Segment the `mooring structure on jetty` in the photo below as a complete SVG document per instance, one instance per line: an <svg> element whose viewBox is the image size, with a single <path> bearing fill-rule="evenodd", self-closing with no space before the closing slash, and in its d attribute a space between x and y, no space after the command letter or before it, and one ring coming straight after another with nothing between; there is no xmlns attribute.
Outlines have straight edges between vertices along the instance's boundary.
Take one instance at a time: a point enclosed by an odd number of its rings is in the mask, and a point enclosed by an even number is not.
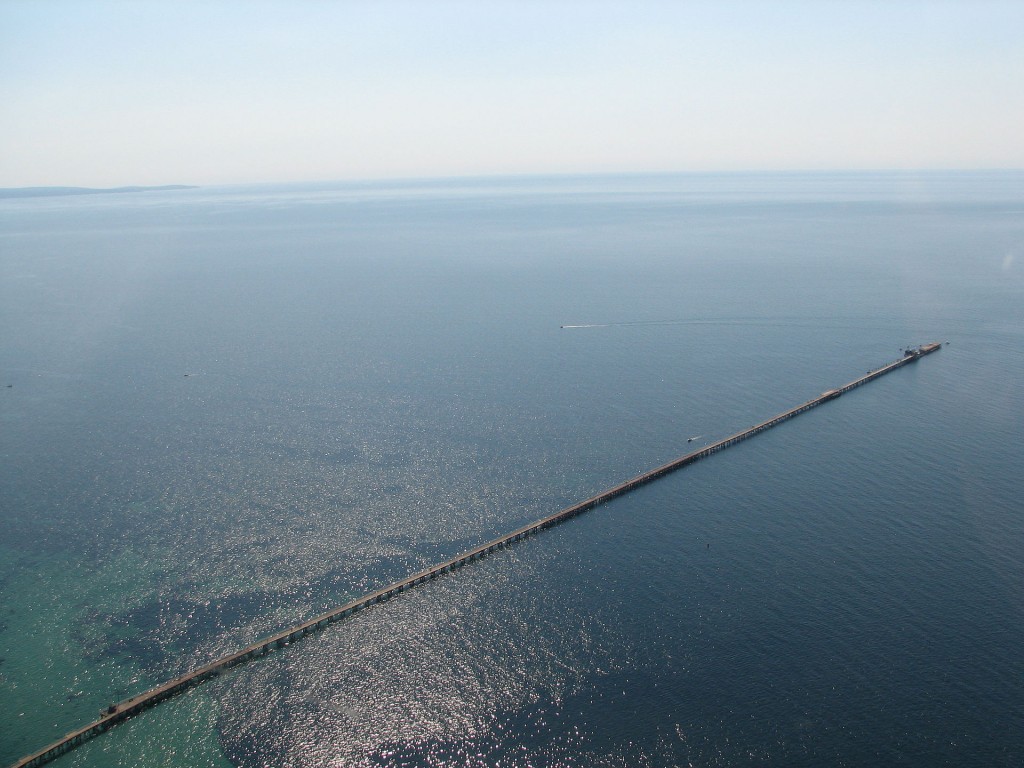
<svg viewBox="0 0 1024 768"><path fill-rule="evenodd" d="M108 707L96 721L69 733L51 745L20 760L11 768L33 768L49 762L140 712L246 661L266 654L375 604L383 602L410 589L538 532L581 514L663 476L736 444L912 362L939 349L942 343L929 343L916 348L907 349L903 357L835 389L828 390L812 399L749 428L712 443L601 492L589 498L443 562L353 600L328 612L266 638L140 694Z"/></svg>

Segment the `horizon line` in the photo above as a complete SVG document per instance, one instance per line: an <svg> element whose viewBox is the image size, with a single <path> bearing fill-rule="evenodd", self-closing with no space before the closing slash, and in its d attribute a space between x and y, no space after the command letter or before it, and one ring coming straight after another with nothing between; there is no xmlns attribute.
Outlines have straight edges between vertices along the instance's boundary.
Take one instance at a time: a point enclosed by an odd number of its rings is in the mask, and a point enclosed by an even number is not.
<svg viewBox="0 0 1024 768"><path fill-rule="evenodd" d="M548 172L538 171L421 175L393 175L280 180L220 181L202 183L180 182L153 184L121 184L109 186L88 186L73 184L44 184L9 186L0 186L0 192L23 192L30 193L41 190L64 190L69 194L110 193L137 191L177 190L216 187L241 186L345 184L417 183L436 181L474 181L526 179L593 178L751 176L898 175L981 174L1024 174L1024 167L997 168L989 167L966 167L946 168L924 167L892 168L839 168L811 169L802 168L780 169L674 170L666 171L562 171Z"/></svg>

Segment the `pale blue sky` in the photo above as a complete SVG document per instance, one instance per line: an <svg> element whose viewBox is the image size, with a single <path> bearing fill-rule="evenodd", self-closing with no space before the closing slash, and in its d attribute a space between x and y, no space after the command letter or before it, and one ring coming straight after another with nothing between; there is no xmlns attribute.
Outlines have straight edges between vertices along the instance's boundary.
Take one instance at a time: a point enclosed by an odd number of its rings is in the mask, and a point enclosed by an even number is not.
<svg viewBox="0 0 1024 768"><path fill-rule="evenodd" d="M703 2L435 1L292 0L288 2L0 0L0 186L216 183L531 173L927 168L1024 168L1024 1L970 0L720 0Z"/></svg>

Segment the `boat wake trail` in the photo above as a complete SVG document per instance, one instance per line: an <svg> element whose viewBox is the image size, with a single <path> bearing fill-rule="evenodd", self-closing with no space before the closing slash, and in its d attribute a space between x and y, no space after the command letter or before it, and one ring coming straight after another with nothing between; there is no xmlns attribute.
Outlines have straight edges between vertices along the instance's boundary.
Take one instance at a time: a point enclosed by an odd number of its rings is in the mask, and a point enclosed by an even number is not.
<svg viewBox="0 0 1024 768"><path fill-rule="evenodd" d="M635 326L660 325L697 324L712 322L723 322L721 321L671 319L667 320L628 321L620 322L599 323L585 324L569 324L561 325L560 328L565 329L576 329Z"/></svg>
<svg viewBox="0 0 1024 768"><path fill-rule="evenodd" d="M561 329L582 329L616 327L675 325L730 324L756 323L757 319L747 318L735 318L733 319L672 319L616 322L583 324L570 324L560 325Z"/></svg>
<svg viewBox="0 0 1024 768"><path fill-rule="evenodd" d="M560 329L583 329L621 327L686 325L696 326L701 325L763 326L784 327L821 327L825 325L832 327L849 327L864 322L864 318L852 318L777 317L722 317L716 318L663 319L582 324L562 324Z"/></svg>

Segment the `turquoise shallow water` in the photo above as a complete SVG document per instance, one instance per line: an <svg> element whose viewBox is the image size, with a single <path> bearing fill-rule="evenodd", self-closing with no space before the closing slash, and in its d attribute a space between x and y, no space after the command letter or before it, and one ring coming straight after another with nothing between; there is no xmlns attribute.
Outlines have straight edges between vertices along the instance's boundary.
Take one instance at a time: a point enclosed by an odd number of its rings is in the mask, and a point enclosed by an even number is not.
<svg viewBox="0 0 1024 768"><path fill-rule="evenodd" d="M246 667L108 733L57 764L261 766L410 765L1018 765L1022 758L1024 582L1021 488L1024 178L1021 174L835 174L522 179L207 189L104 197L4 201L0 207L0 384L0 558L0 763L8 763L93 717L99 708L337 603L534 519L686 451L687 436L722 437L896 358L907 343L950 341L941 352L632 495Z"/></svg>

